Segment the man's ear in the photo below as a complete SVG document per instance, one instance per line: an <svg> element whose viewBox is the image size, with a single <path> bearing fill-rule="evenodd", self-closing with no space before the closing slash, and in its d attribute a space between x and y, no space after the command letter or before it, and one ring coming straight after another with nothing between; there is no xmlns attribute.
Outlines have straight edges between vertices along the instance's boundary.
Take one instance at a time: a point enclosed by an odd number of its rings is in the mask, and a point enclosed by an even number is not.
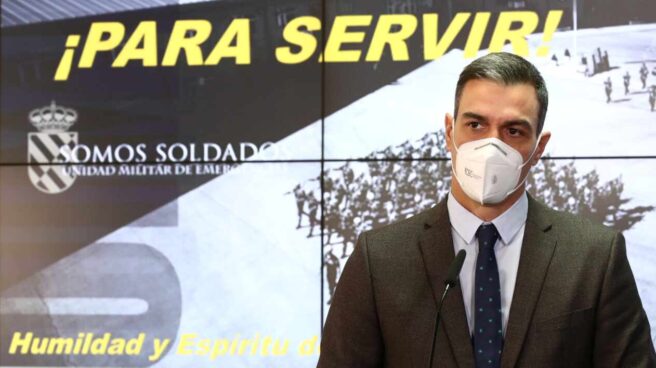
<svg viewBox="0 0 656 368"><path fill-rule="evenodd" d="M543 131L535 153L533 158L532 159L531 166L533 166L537 164L540 160L551 137L551 132L547 131Z"/></svg>
<svg viewBox="0 0 656 368"><path fill-rule="evenodd" d="M454 120L452 115L448 113L446 113L444 119L445 130L446 148L449 152L453 154L453 143L451 137L452 139L452 130L454 127Z"/></svg>

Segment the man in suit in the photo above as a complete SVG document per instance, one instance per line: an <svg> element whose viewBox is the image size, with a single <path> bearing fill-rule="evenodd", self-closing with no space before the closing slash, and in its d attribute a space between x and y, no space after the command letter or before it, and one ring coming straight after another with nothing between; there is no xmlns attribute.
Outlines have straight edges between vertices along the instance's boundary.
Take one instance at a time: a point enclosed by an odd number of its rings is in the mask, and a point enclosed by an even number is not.
<svg viewBox="0 0 656 368"><path fill-rule="evenodd" d="M445 116L446 144L452 155L453 179L449 197L429 210L402 221L363 233L344 269L334 295L324 328L318 368L415 367L590 367L656 367L656 359L649 326L626 255L623 235L574 215L551 210L528 195L523 184L531 166L537 164L550 138L550 133L542 130L546 114L548 98L544 80L534 66L520 57L505 53L496 53L479 58L464 69L457 84L454 116ZM429 362L437 302L443 292L447 270L460 248L468 252L460 276L460 286L452 291L444 302L433 362Z"/></svg>

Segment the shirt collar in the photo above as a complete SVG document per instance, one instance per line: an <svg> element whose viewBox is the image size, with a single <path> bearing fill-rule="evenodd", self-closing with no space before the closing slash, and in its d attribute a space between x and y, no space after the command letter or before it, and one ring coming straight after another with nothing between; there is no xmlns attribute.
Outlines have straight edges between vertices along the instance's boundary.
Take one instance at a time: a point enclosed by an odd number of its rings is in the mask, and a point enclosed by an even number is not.
<svg viewBox="0 0 656 368"><path fill-rule="evenodd" d="M507 245L513 240L526 221L528 210L528 201L526 191L509 209L491 221L495 226L500 236L502 242ZM447 204L451 225L460 236L469 244L473 242L477 231L480 225L485 222L466 209L450 194L447 199Z"/></svg>

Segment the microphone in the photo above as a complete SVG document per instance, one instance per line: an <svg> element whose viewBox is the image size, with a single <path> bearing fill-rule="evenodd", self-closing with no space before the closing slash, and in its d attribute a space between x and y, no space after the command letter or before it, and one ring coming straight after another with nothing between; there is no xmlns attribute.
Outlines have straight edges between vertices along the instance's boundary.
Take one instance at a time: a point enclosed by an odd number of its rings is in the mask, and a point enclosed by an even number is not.
<svg viewBox="0 0 656 368"><path fill-rule="evenodd" d="M463 249L459 251L454 260L449 267L445 281L445 288L438 305L434 328L433 333L433 337L431 347L431 352L429 362L429 368L433 366L432 365L434 355L437 336L440 319L440 314L444 300L449 290L457 286L460 272L462 268L466 255L466 251Z"/></svg>

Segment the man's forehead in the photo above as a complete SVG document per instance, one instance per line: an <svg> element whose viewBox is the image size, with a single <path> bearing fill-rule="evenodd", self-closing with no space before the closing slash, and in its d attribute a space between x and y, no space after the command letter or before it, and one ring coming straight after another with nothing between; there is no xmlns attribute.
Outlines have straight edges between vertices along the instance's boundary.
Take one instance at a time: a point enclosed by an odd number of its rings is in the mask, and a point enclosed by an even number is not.
<svg viewBox="0 0 656 368"><path fill-rule="evenodd" d="M462 116L465 112L477 114L484 116L488 114L495 114L524 115L536 124L537 124L539 109L539 103L535 87L528 83L518 83L506 84L492 80L486 79L473 79L465 83L459 100L458 115Z"/></svg>
<svg viewBox="0 0 656 368"><path fill-rule="evenodd" d="M514 90L521 90L525 92L529 91L533 92L531 96L534 97L534 101L538 104L537 92L536 88L528 82L515 82L507 83L491 79L483 78L476 78L466 81L462 90L463 97L468 90L470 92L482 89Z"/></svg>

